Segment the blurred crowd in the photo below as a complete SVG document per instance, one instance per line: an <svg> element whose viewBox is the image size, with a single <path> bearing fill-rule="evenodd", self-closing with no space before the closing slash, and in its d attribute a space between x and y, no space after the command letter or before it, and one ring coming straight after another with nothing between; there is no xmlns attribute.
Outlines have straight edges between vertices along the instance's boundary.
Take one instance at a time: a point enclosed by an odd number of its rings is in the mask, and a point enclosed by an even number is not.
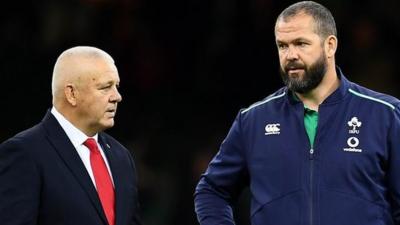
<svg viewBox="0 0 400 225"><path fill-rule="evenodd" d="M108 131L132 151L138 168L143 221L145 225L188 225L197 224L193 208L193 191L199 177L218 148L239 110L263 98L282 86L278 71L278 59L274 38L274 22L280 11L295 1L261 0L101 0L38 0L25 2L9 1L6 6L2 6L0 46L1 65L0 70L2 105L1 115L0 142L39 122L47 109L51 106L50 84L52 71L56 58L63 50L76 45L87 45L99 47L114 56L120 75L123 100L119 107L115 127ZM400 97L400 88L397 84L400 70L396 58L400 36L400 18L397 14L398 1L364 1L324 0L319 2L330 8L337 22L339 45L336 61L348 78L372 89ZM247 224L247 212L240 207L236 207L239 224ZM244 192L238 206L248 204L248 193Z"/></svg>

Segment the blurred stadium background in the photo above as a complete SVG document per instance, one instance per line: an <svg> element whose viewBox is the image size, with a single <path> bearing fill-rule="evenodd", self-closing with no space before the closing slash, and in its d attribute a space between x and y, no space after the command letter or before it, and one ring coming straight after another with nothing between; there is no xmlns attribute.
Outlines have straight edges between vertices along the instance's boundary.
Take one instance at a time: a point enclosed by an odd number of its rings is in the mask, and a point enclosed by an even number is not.
<svg viewBox="0 0 400 225"><path fill-rule="evenodd" d="M34 1L9 1L1 7L1 18L0 55L1 59L0 78L2 100L0 135L0 142L40 121L51 104L51 94L50 85L53 66L58 55L67 48L78 45L87 45L99 47L113 56L119 69L123 99L116 117L116 126L108 131L134 152L139 174L141 204L144 225L188 225L197 224L193 208L193 191L199 177L218 148L239 109L263 98L281 86L278 70L278 58L274 40L274 25L277 14L294 1L278 0L72 0L38 0ZM367 1L324 0L320 2L331 10L337 22L339 41L337 62L349 79L376 90L400 97L398 56L400 33L399 3L395 1ZM245 191L236 208L238 224L248 224L248 208L248 195Z"/></svg>

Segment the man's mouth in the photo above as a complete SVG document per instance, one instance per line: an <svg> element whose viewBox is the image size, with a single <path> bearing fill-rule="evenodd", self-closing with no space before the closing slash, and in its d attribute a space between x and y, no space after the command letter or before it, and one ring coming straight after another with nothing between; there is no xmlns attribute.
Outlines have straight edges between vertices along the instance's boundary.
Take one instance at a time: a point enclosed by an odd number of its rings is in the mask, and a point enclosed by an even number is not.
<svg viewBox="0 0 400 225"><path fill-rule="evenodd" d="M287 70L289 74L290 73L298 73L302 71L304 71L304 69L300 68L295 68Z"/></svg>
<svg viewBox="0 0 400 225"><path fill-rule="evenodd" d="M288 74L297 74L302 72L305 70L302 68L289 68L286 70Z"/></svg>
<svg viewBox="0 0 400 225"><path fill-rule="evenodd" d="M116 112L116 108L110 108L112 109L108 109L107 108L106 113L112 114L112 116L114 116Z"/></svg>

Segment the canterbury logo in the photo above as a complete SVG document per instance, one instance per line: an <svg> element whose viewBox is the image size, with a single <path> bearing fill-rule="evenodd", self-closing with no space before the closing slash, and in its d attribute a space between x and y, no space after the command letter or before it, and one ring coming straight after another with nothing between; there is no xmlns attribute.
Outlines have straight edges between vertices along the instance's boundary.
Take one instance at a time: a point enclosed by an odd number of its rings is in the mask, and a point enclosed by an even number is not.
<svg viewBox="0 0 400 225"><path fill-rule="evenodd" d="M274 124L267 124L265 127L265 135L275 135L280 134L280 124L278 123Z"/></svg>

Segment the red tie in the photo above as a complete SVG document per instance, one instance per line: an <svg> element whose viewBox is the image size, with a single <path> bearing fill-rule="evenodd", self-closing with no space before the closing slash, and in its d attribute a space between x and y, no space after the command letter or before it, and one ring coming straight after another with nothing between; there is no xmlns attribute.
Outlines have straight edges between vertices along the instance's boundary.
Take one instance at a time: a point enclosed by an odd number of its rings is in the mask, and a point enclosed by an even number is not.
<svg viewBox="0 0 400 225"><path fill-rule="evenodd" d="M88 138L84 143L85 146L89 148L90 152L90 161L98 193L102 206L107 218L109 225L115 225L114 200L114 190L110 176L107 168L103 158L99 150L96 140L92 138Z"/></svg>

